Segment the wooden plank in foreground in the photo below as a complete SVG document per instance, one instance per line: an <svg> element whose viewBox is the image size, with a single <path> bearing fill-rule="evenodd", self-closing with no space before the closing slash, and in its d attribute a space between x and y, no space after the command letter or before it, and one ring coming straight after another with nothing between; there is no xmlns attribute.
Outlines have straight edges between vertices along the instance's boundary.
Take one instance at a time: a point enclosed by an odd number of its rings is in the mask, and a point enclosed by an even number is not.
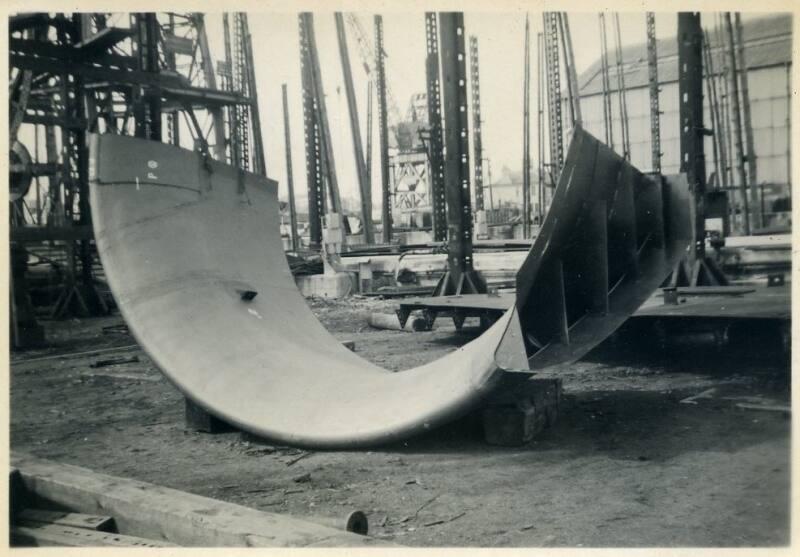
<svg viewBox="0 0 800 557"><path fill-rule="evenodd" d="M113 518L109 516L84 514L60 511L33 509L24 509L18 516L19 520L29 522L61 525L76 528L80 528L104 532L114 532L116 528Z"/></svg>
<svg viewBox="0 0 800 557"><path fill-rule="evenodd" d="M140 481L100 474L84 468L55 462L18 453L11 453L11 464L19 471L25 486L36 506L62 508L81 513L113 516L119 530L127 535L192 547L293 547L320 546L337 547L390 546L386 542L278 514L265 512Z"/></svg>
<svg viewBox="0 0 800 557"><path fill-rule="evenodd" d="M29 521L22 521L17 525L12 526L10 532L12 544L18 546L39 546L96 547L100 546L125 547L175 547L176 544L115 533L103 532L58 524L46 524Z"/></svg>

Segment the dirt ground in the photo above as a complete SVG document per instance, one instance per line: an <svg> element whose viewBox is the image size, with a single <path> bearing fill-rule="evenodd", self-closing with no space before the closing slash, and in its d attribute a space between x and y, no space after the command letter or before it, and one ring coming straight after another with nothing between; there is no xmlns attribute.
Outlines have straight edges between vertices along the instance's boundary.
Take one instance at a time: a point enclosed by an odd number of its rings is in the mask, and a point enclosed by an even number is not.
<svg viewBox="0 0 800 557"><path fill-rule="evenodd" d="M356 508L368 513L371 535L409 546L775 546L789 543L790 421L787 413L743 408L739 403L789 404L789 357L780 353L778 339L765 338L716 349L709 334L671 339L666 347L643 347L642 338L656 338L634 324L578 363L541 374L564 378L564 398L558 423L527 446L515 448L490 447L482 439L478 421L470 417L408 442L367 451L311 452L246 440L239 433L207 434L185 430L183 400L128 335L120 316L46 323L49 348L11 355L11 446L17 450L109 474L135 478L268 511L296 515L339 515ZM355 298L342 302L310 301L312 308L333 334L343 340L354 340L358 354L389 369L400 370L437 358L476 336L475 328L458 334L446 320L439 320L435 331L416 333L374 330L365 325L368 311L391 311L397 302ZM139 361L102 367L89 367L100 360L135 356ZM72 357L65 354L113 347L120 350ZM693 401L680 402L701 392L706 395Z"/></svg>

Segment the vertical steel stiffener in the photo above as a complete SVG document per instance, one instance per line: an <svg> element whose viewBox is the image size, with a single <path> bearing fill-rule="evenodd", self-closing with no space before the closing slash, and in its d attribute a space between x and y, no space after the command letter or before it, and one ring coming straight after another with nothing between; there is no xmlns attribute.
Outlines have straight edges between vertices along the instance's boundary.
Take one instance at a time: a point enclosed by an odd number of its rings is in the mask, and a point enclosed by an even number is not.
<svg viewBox="0 0 800 557"><path fill-rule="evenodd" d="M387 88L385 72L382 16L374 15L376 83L378 104L379 141L381 162L382 212L382 237L383 243L391 243L393 223L390 184L390 168L389 161Z"/></svg>
<svg viewBox="0 0 800 557"><path fill-rule="evenodd" d="M428 11L425 15L426 37L426 75L429 130L430 194L432 214L433 240L439 242L447 240L447 222L444 178L443 139L443 131L441 109L440 67L438 40L438 28L436 14Z"/></svg>
<svg viewBox="0 0 800 557"><path fill-rule="evenodd" d="M472 132L473 144L473 163L474 183L475 211L482 211L484 207L483 174L482 164L483 160L482 145L480 95L478 42L477 37L471 35L470 40L470 78L473 128Z"/></svg>
<svg viewBox="0 0 800 557"><path fill-rule="evenodd" d="M680 130L680 171L686 174L694 202L694 217L693 256L694 261L703 261L705 256L705 193L706 185L704 143L705 131L703 121L703 87L702 54L703 34L700 22L700 14L695 12L679 12L678 18L679 101Z"/></svg>
<svg viewBox="0 0 800 557"><path fill-rule="evenodd" d="M357 104L353 81L343 15L338 11L335 16L338 43L347 100L357 177L359 186L360 195L362 224L365 244L374 244L372 217L371 181L365 162Z"/></svg>
<svg viewBox="0 0 800 557"><path fill-rule="evenodd" d="M482 278L473 270L472 217L470 194L470 180L466 70L465 34L463 13L458 12L439 13L439 22L445 126L445 187L447 199L448 235L448 269L435 289L434 295L445 295L482 292L486 290Z"/></svg>
<svg viewBox="0 0 800 557"><path fill-rule="evenodd" d="M299 246L299 242L297 228L297 218L294 191L292 162L291 149L291 140L287 88L287 83L282 84L282 99L284 126L285 152L286 158L286 172L287 180L288 200L290 216L290 234L292 251L297 253Z"/></svg>
<svg viewBox="0 0 800 557"><path fill-rule="evenodd" d="M652 172L661 173L661 160L662 154L661 149L660 118L659 95L660 91L658 77L658 63L657 46L655 24L655 14L647 11L646 18L647 47L649 92L651 139Z"/></svg>

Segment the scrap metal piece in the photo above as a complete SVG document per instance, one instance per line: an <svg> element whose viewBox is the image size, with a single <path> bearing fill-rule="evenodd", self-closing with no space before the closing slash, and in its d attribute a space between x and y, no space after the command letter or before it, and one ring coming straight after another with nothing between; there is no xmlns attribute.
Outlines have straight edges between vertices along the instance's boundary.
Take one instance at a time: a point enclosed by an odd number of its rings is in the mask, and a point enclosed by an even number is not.
<svg viewBox="0 0 800 557"><path fill-rule="evenodd" d="M480 402L498 383L505 370L562 362L582 355L607 336L664 280L684 246L681 223L672 219L659 183L650 181L580 128L576 128L562 175L544 226L519 274L517 302L479 338L439 360L395 374L361 359L329 334L309 309L296 287L286 261L277 223L277 184L259 175L244 173L244 193L239 193L240 171L213 160L207 169L201 155L166 144L116 135L91 137L91 203L98 250L110 285L131 332L161 370L193 402L224 421L256 435L293 445L316 447L361 447L405 438L455 418ZM258 291L259 295L243 305L237 290Z"/></svg>

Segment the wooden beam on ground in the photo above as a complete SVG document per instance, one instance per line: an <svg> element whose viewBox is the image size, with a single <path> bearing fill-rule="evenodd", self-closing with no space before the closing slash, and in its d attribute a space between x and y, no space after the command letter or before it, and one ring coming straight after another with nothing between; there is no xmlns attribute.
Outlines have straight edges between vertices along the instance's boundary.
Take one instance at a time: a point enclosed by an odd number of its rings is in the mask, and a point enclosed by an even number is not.
<svg viewBox="0 0 800 557"><path fill-rule="evenodd" d="M139 537L99 531L56 524L46 524L24 521L19 524L11 527L10 534L12 546L38 546L99 547L176 547L176 544L162 541L156 541Z"/></svg>
<svg viewBox="0 0 800 557"><path fill-rule="evenodd" d="M87 514L107 514L113 516L120 531L128 535L193 547L302 547L323 545L333 547L364 546L388 546L392 544L278 514L265 512L144 482L97 473L87 469L42 459L19 453L11 453L11 465L18 469L25 487L36 506L53 506Z"/></svg>
<svg viewBox="0 0 800 557"><path fill-rule="evenodd" d="M66 512L64 511L58 511L35 509L24 509L19 513L18 518L20 521L44 524L52 524L76 528L80 528L104 532L116 532L116 526L112 517L108 516Z"/></svg>

